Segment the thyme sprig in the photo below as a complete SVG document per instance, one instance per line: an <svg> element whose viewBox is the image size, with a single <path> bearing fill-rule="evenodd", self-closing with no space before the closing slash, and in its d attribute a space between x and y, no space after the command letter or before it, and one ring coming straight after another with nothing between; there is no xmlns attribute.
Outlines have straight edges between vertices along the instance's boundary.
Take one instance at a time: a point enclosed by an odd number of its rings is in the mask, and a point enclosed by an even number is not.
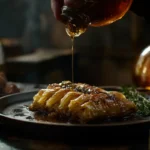
<svg viewBox="0 0 150 150"><path fill-rule="evenodd" d="M150 114L150 100L148 98L147 99L145 95L140 93L140 92L135 89L137 88L131 87L122 87L121 92L125 95L128 100L132 101L136 104L137 108L137 114L144 116L149 116Z"/></svg>

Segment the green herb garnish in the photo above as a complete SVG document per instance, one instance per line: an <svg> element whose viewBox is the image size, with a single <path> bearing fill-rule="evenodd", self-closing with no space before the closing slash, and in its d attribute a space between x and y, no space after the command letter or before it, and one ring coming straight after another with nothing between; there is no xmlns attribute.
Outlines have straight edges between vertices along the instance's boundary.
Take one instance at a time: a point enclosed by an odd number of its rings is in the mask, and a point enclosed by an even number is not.
<svg viewBox="0 0 150 150"><path fill-rule="evenodd" d="M123 87L121 91L126 97L128 100L132 101L136 104L138 111L137 109L137 114L139 115L146 116L150 115L150 100L147 99L146 96L145 96L136 90L135 88L131 87Z"/></svg>

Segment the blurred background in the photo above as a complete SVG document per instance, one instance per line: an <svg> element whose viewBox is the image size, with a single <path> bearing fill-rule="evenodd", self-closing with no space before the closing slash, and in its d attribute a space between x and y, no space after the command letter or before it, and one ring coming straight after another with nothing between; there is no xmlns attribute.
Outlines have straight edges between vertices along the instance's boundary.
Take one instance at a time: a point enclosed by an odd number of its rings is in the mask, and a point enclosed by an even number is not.
<svg viewBox="0 0 150 150"><path fill-rule="evenodd" d="M36 83L48 84L54 82L60 82L63 80L71 80L71 40L66 34L64 25L54 19L50 6L50 0L9 0L0 0L0 40L4 54L4 68L1 67L6 73L8 80L15 82ZM85 34L75 39L75 56L74 63L75 69L74 73L75 78L75 82L84 82L97 85L130 85L134 84L133 75L133 68L138 55L142 52L142 50L150 44L150 37L149 39L150 30L149 25L141 18L130 12L129 12L122 19L108 26L97 28L89 28Z"/></svg>

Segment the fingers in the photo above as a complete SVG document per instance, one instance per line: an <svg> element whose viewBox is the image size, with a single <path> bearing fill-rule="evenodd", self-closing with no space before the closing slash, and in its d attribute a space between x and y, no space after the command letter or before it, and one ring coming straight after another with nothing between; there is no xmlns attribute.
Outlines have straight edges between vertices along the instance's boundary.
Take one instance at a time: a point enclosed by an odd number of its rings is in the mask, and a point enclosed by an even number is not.
<svg viewBox="0 0 150 150"><path fill-rule="evenodd" d="M64 3L63 4L63 0L51 0L51 7L53 12L56 19L59 20L61 19L61 9Z"/></svg>

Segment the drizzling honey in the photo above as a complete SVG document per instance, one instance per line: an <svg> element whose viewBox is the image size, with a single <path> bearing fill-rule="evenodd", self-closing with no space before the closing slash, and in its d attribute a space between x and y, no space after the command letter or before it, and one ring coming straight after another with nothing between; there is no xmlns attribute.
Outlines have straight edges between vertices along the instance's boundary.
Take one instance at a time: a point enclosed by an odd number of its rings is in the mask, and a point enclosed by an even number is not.
<svg viewBox="0 0 150 150"><path fill-rule="evenodd" d="M68 35L69 36L73 39L76 37L78 37L86 31L88 29L85 27L81 27L79 28L78 26L77 28L75 24L68 23L66 26L66 31Z"/></svg>
<svg viewBox="0 0 150 150"><path fill-rule="evenodd" d="M75 37L78 37L79 36L86 31L86 28L75 28L77 27L73 24L67 24L66 27L66 31L68 35L71 39L72 43L72 49L71 47L72 53L72 82L74 82L74 41Z"/></svg>
<svg viewBox="0 0 150 150"><path fill-rule="evenodd" d="M72 82L74 82L74 37L70 39L72 39Z"/></svg>
<svg viewBox="0 0 150 150"><path fill-rule="evenodd" d="M78 37L86 31L89 26L98 27L111 24L112 23L120 19L126 14L129 9L131 5L133 0L81 0L83 1L78 1L77 4L80 3L78 8L73 8L66 6L62 6L61 20L66 26L66 30L67 34L71 37L72 41L72 78L73 78L74 71L73 62L74 47L73 45L75 36L76 37ZM73 79L72 79L72 81L75 80Z"/></svg>

